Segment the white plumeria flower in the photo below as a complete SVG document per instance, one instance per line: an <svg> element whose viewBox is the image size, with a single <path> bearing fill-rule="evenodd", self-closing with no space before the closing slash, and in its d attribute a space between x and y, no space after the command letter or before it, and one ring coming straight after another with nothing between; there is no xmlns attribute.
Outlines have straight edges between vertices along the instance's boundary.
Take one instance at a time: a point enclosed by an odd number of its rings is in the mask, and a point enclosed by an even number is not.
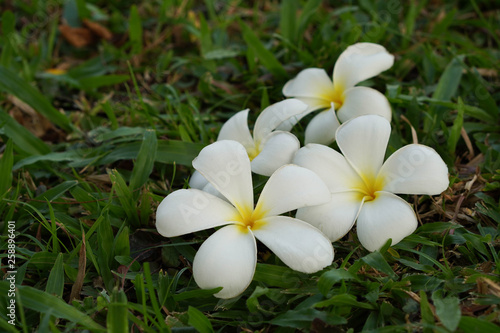
<svg viewBox="0 0 500 333"><path fill-rule="evenodd" d="M394 60L394 56L388 53L383 46L371 43L358 43L348 47L339 57L334 67L333 74L333 81L323 69L311 68L303 70L293 79L287 82L283 89L283 94L288 97L296 97L308 105L308 110L294 120L282 125L281 129L289 130L299 119L313 111L324 109L310 121L305 131L305 143L319 143L327 145L335 141L335 132L341 122L345 122L354 117L367 114L377 114L391 121L391 109L387 98L381 93L374 89L355 85L380 73L392 67Z"/></svg>
<svg viewBox="0 0 500 333"><path fill-rule="evenodd" d="M334 254L332 245L326 236L313 226L298 219L279 215L303 207L324 203L330 199L330 192L321 179L313 171L294 165L286 165L277 170L268 180L255 207L250 162L247 152L240 143L223 139L204 148L193 162L194 168L200 172L228 201L198 189L184 189L176 191L167 196L159 205L156 217L156 226L159 233L169 238L210 228L223 226L207 239L200 247L194 259L193 266L194 279L200 287L205 289L224 287L215 296L221 298L232 298L242 293L252 281L257 261L256 238L276 254L286 265L299 272L312 273L318 271L332 263Z"/></svg>
<svg viewBox="0 0 500 333"><path fill-rule="evenodd" d="M432 148L417 144L410 144L396 151L384 162L385 153L391 131L390 123L385 118L374 115L365 115L353 119L341 125L338 129L336 135L338 145L343 155L328 147L317 144L309 144L299 150L294 160L296 164L310 169L318 174L328 186L332 194L330 202L319 206L302 208L297 211L296 217L312 224L320 229L334 242L346 234L357 219L357 234L362 245L370 251L378 250L391 237L393 246L412 233L417 227L417 218L411 206L393 193L438 195L448 187L448 169L441 157Z"/></svg>
<svg viewBox="0 0 500 333"><path fill-rule="evenodd" d="M263 110L257 119L253 131L253 138L250 132L247 121L249 109L244 110L237 113L228 120L222 127L219 133L217 141L224 140L233 140L239 142L244 146L251 161L251 168L254 173L266 176L270 176L274 172L280 167L291 162L296 152L300 147L300 143L295 136L287 131L275 130L281 123L302 113L307 109L307 105L296 99L288 99L269 106ZM208 182L200 173L195 171L190 179L190 187L205 190L212 193L216 193L210 185L206 188Z"/></svg>

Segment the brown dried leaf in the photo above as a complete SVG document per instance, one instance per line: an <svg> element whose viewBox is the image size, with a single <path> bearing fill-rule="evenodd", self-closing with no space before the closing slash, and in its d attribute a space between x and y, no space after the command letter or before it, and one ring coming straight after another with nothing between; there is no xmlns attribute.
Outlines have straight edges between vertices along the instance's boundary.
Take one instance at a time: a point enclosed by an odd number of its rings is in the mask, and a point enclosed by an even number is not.
<svg viewBox="0 0 500 333"><path fill-rule="evenodd" d="M112 34L107 28L96 22L89 21L88 19L84 19L83 22L84 26L97 36L103 39L107 40L111 40L113 36Z"/></svg>
<svg viewBox="0 0 500 333"><path fill-rule="evenodd" d="M95 41L95 36L90 29L86 28L78 27L71 27L68 25L63 24L58 27L62 35L69 43L78 48L80 48L89 45Z"/></svg>
<svg viewBox="0 0 500 333"><path fill-rule="evenodd" d="M78 299L83 285L85 275L86 267L86 250L85 235L82 231L82 244L79 253L79 258L78 271L76 279L74 284L73 284L71 292L68 303L71 303L73 299Z"/></svg>

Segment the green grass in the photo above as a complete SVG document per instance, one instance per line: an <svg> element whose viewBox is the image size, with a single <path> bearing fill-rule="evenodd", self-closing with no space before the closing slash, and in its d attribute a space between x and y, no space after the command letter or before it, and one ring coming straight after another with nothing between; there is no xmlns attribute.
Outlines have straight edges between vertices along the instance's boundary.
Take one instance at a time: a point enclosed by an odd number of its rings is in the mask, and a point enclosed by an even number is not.
<svg viewBox="0 0 500 333"><path fill-rule="evenodd" d="M154 1L126 1L54 0L48 1L8 1L1 17L0 54L0 252L3 279L0 283L0 331L13 332L109 331L114 332L224 331L405 332L492 332L500 323L499 227L500 155L499 89L500 41L498 35L499 10L487 1L461 1L387 2L369 0L331 5L316 0L271 2L158 0ZM408 196L422 222L416 232L397 245L371 254L360 246L353 232L334 244L336 255L332 266L312 275L292 271L262 246L254 279L245 293L236 299L220 300L212 296L217 290L199 290L192 277L191 266L195 252L210 231L169 239L159 236L153 222L157 205L170 192L187 186L192 160L204 146L214 141L223 122L236 112L250 107L252 122L265 106L283 99L280 88L303 68L320 67L330 73L339 54L349 45L359 41L379 43L396 56L393 68L364 83L385 93L394 108L389 153L413 141L412 128L421 143L435 148L450 168L450 188L439 196ZM113 37L78 49L67 42L57 28L64 20L71 26L81 26L84 18L99 22L113 33ZM13 327L5 313L8 303L8 221L16 221L16 319ZM303 122L293 131L301 138ZM56 68L65 69L57 74L47 70Z"/></svg>

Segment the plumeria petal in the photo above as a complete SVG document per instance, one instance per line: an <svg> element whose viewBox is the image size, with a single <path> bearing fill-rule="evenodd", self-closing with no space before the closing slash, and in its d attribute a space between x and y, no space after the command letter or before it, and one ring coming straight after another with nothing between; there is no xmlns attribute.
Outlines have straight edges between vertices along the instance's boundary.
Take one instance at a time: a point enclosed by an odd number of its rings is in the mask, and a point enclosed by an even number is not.
<svg viewBox="0 0 500 333"><path fill-rule="evenodd" d="M312 205L316 205L328 202L330 199L330 192L322 180L312 171L299 166L290 164L282 167L275 172L269 179L263 189L256 206L255 210L267 216L275 216L298 208Z"/></svg>
<svg viewBox="0 0 500 333"><path fill-rule="evenodd" d="M207 184L202 189L203 191L213 195L229 203L228 199L221 194L212 184L207 182Z"/></svg>
<svg viewBox="0 0 500 333"><path fill-rule="evenodd" d="M375 115L367 115L356 117L341 125L336 132L336 137L339 148L347 159L360 175L366 179L374 179L383 163L385 153L391 130L390 123L385 118Z"/></svg>
<svg viewBox="0 0 500 333"><path fill-rule="evenodd" d="M327 145L335 141L335 133L340 124L335 113L333 105L329 110L322 111L313 117L309 123L306 129L305 134L305 144L312 143L317 143Z"/></svg>
<svg viewBox="0 0 500 333"><path fill-rule="evenodd" d="M333 193L331 201L325 204L314 206L301 208L297 210L296 218L304 221L314 226L324 233L332 242L341 238L350 231L356 220L357 216L362 204L362 200L360 200L360 193L355 191Z"/></svg>
<svg viewBox="0 0 500 333"><path fill-rule="evenodd" d="M379 175L384 185L383 190L395 193L408 194L423 194L434 195L439 194L447 188L449 183L447 166L437 152L433 149L424 145L414 144L410 144L398 150L388 158L380 170Z"/></svg>
<svg viewBox="0 0 500 333"><path fill-rule="evenodd" d="M253 192L250 162L248 155L244 147L238 142L229 140L222 140L209 145L202 149L197 158L192 161L193 167L199 171L219 192L238 208L249 209L253 207Z"/></svg>
<svg viewBox="0 0 500 333"><path fill-rule="evenodd" d="M271 105L264 109L258 117L255 124L253 132L254 137L254 141L257 146L267 139L267 136L282 123L287 120L303 113L307 109L307 105L297 99L287 99Z"/></svg>
<svg viewBox="0 0 500 333"><path fill-rule="evenodd" d="M337 112L337 117L341 122L345 122L352 118L363 115L372 114L380 115L389 121L391 120L391 107L386 97L378 91L374 89L366 87L354 87L345 91L344 98L344 102L341 108Z"/></svg>
<svg viewBox="0 0 500 333"><path fill-rule="evenodd" d="M324 69L316 68L309 68L303 70L293 79L287 82L283 88L283 94L287 97L309 97L322 99L328 101L327 106L331 100L329 96L333 93L333 83L329 76Z"/></svg>
<svg viewBox="0 0 500 333"><path fill-rule="evenodd" d="M159 233L166 237L173 237L201 230L228 224L237 213L235 207L217 197L203 191L195 189L181 189L170 194L161 202L157 209L156 218L156 227Z"/></svg>
<svg viewBox="0 0 500 333"><path fill-rule="evenodd" d="M293 218L283 216L265 217L265 224L253 231L256 237L263 243L274 253L288 266L294 270L306 273L314 273L331 264L333 260L334 254L333 248L331 243L319 230L304 222Z"/></svg>
<svg viewBox="0 0 500 333"><path fill-rule="evenodd" d="M272 132L264 143L261 152L252 160L251 165L252 171L255 173L266 176L271 176L280 166L291 163L295 154L300 147L300 143L294 135L288 132L278 131Z"/></svg>
<svg viewBox="0 0 500 333"><path fill-rule="evenodd" d="M333 81L337 90L340 84L343 90L353 87L358 83L375 76L388 69L394 64L394 56L389 53L383 46L372 43L358 43L348 47L338 58L334 68L333 77Z"/></svg>
<svg viewBox="0 0 500 333"><path fill-rule="evenodd" d="M416 216L412 208L406 201L391 193L380 191L374 200L365 202L359 214L357 221L357 232L360 243L369 251L374 251L380 249L388 239L392 239L392 245L396 244L404 238L414 232L418 225Z"/></svg>
<svg viewBox="0 0 500 333"><path fill-rule="evenodd" d="M315 172L325 183L332 192L348 191L352 188L352 184L358 184L361 180L358 175L343 156L332 148L319 144L309 144L299 149L294 158L293 163L311 170Z"/></svg>
<svg viewBox="0 0 500 333"><path fill-rule="evenodd" d="M224 288L213 296L221 298L232 298L242 293L248 286L251 282L255 271L257 256L256 243L253 234L249 231L242 231L241 226L230 225L220 229L208 238L200 247L193 261L193 275L196 282L200 288L209 289L222 287Z"/></svg>
<svg viewBox="0 0 500 333"><path fill-rule="evenodd" d="M247 120L249 111L249 109L246 109L237 113L227 120L221 128L218 137L217 141L226 140L233 140L238 142L242 144L246 149L253 148L254 144L253 139L250 133Z"/></svg>
<svg viewBox="0 0 500 333"><path fill-rule="evenodd" d="M189 180L189 186L192 188L198 189L202 189L208 184L208 180L204 177L199 172L195 170L191 176Z"/></svg>

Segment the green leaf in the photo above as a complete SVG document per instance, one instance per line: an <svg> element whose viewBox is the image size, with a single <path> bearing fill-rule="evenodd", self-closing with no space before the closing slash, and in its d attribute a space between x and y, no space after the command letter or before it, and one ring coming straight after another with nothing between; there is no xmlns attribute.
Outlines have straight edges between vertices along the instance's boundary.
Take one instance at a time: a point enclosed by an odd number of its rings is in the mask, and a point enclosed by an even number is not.
<svg viewBox="0 0 500 333"><path fill-rule="evenodd" d="M191 306L189 306L188 311L189 320L188 318L188 324L195 328L198 332L203 333L210 333L214 332L213 328L209 320L202 312L195 308Z"/></svg>
<svg viewBox="0 0 500 333"><path fill-rule="evenodd" d="M323 301L321 301L315 304L315 307L325 307L333 305L338 306L346 306L367 309L371 309L371 310L375 309L375 306L371 304L357 301L355 296L350 294L338 294L340 295L335 295L328 299Z"/></svg>
<svg viewBox="0 0 500 333"><path fill-rule="evenodd" d="M5 10L2 15L1 20L2 26L1 24L2 34L2 52L0 58L0 64L4 66L9 66L12 60L13 50L11 43L11 39L15 31L15 15L9 10Z"/></svg>
<svg viewBox="0 0 500 333"><path fill-rule="evenodd" d="M79 311L73 306L69 305L59 298L37 289L29 286L17 285L17 295L22 303L23 307L31 309L40 313L45 313L47 309L51 309L52 315L58 318L65 319L79 324L94 332L106 332L105 328L95 322L87 315ZM0 281L0 294L7 295L9 288L9 283L6 281Z"/></svg>
<svg viewBox="0 0 500 333"><path fill-rule="evenodd" d="M260 296L268 294L270 290L269 288L264 288L260 286L256 286L255 290L252 292L251 296L248 297L246 301L246 305L249 311L252 312L257 312L259 308L259 301L258 299Z"/></svg>
<svg viewBox="0 0 500 333"><path fill-rule="evenodd" d="M0 318L0 330L1 328L2 332L9 333L16 333L21 332L17 330L15 326L10 323L5 319L1 317Z"/></svg>
<svg viewBox="0 0 500 333"><path fill-rule="evenodd" d="M364 257L359 260L361 260L370 266L388 275L393 279L397 279L398 276L396 275L384 257L380 252L376 251L371 253Z"/></svg>
<svg viewBox="0 0 500 333"><path fill-rule="evenodd" d="M155 158L156 158L158 144L157 143L156 132L153 130L147 130L144 134L144 138L139 151L136 162L135 162L130 181L130 189L133 191L139 188L145 184L149 178L150 175L153 170Z"/></svg>
<svg viewBox="0 0 500 333"><path fill-rule="evenodd" d="M423 324L428 327L433 327L434 325L434 316L433 314L426 294L425 291L421 290L420 293L420 307L422 320L422 324ZM428 332L426 331L432 332L432 330L424 329L424 332Z"/></svg>
<svg viewBox="0 0 500 333"><path fill-rule="evenodd" d="M460 319L459 328L468 333L474 332L476 333L491 332L498 332L498 326L494 323L483 320L483 319L465 316Z"/></svg>
<svg viewBox="0 0 500 333"><path fill-rule="evenodd" d="M444 101L449 101L457 92L463 72L463 64L464 56L462 55L453 58L447 66L439 79L436 89L432 95L432 99ZM424 129L426 132L430 132L435 126L441 122L446 108L438 105L431 107L430 112L432 118L425 118Z"/></svg>
<svg viewBox="0 0 500 333"><path fill-rule="evenodd" d="M287 267L265 264L258 263L256 269L253 280L263 282L269 286L273 286L285 288L290 288L295 286L301 282L301 276L297 272Z"/></svg>
<svg viewBox="0 0 500 333"><path fill-rule="evenodd" d="M78 181L74 180L70 180L72 181L66 181L46 191L35 198L39 201L46 201L50 202L59 198L60 197L69 190L75 186L78 185ZM35 202L32 206L37 206L45 203Z"/></svg>
<svg viewBox="0 0 500 333"><path fill-rule="evenodd" d="M138 54L142 52L142 36L143 32L141 19L136 5L132 5L130 9L129 28L129 34L130 42L132 47L131 54Z"/></svg>
<svg viewBox="0 0 500 333"><path fill-rule="evenodd" d="M14 143L16 148L23 152L27 153L31 155L43 155L49 153L50 149L43 141L36 137L23 126L21 125L1 109L0 110L0 126L3 130L6 136L10 138Z"/></svg>
<svg viewBox="0 0 500 333"><path fill-rule="evenodd" d="M450 130L447 143L448 145L448 151L453 154L455 153L456 146L461 135L461 131L463 126L463 119L465 108L464 104L461 98L459 96L458 100L458 104L459 106L457 115L453 124Z"/></svg>
<svg viewBox="0 0 500 333"><path fill-rule="evenodd" d="M76 0L76 4L78 12L78 15L80 19L84 19L85 18L89 19L91 18L91 14L90 10L87 9L85 0Z"/></svg>
<svg viewBox="0 0 500 333"><path fill-rule="evenodd" d="M293 0L281 0L280 21L280 25L279 25L282 36L290 41L296 41L296 32L297 28L296 24L297 20L297 1Z"/></svg>
<svg viewBox="0 0 500 333"><path fill-rule="evenodd" d="M0 198L7 190L11 189L13 177L12 174L14 157L13 156L13 143L10 138L7 142L3 155L0 160Z"/></svg>
<svg viewBox="0 0 500 333"><path fill-rule="evenodd" d="M298 27L296 32L296 36L298 36L300 42L309 22L310 18L318 11L318 7L320 6L322 1L320 0L309 0L303 7L299 18L299 22Z"/></svg>
<svg viewBox="0 0 500 333"><path fill-rule="evenodd" d="M97 241L99 245L97 255L97 262L99 266L99 270L104 282L105 286L110 289L112 288L114 282L114 278L111 272L111 264L113 260L114 256L113 249L113 240L114 242L113 232L110 221L109 211L106 208L101 215L95 223L98 223L97 236Z"/></svg>
<svg viewBox="0 0 500 333"><path fill-rule="evenodd" d="M60 297L62 297L63 293L64 285L64 277L63 258L63 254L59 253L55 262L50 272L45 291L50 294Z"/></svg>
<svg viewBox="0 0 500 333"><path fill-rule="evenodd" d="M271 320L271 324L284 327L291 327L297 329L307 329L311 327L311 324L314 319L318 319L325 322L330 325L341 325L347 323L347 319L334 314L328 314L325 312L310 308L304 308L297 310L290 310L282 314Z"/></svg>
<svg viewBox="0 0 500 333"><path fill-rule="evenodd" d="M209 297L223 289L221 288L223 287L216 287L218 288L208 289L198 289L185 291L180 293L173 296L174 300L177 302L190 299L196 299Z"/></svg>
<svg viewBox="0 0 500 333"><path fill-rule="evenodd" d="M273 53L264 47L264 46L252 29L242 21L240 23L244 39L248 47L255 55L261 62L263 66L267 68L273 75L280 77L285 77L287 74L285 70L281 64L276 58Z"/></svg>
<svg viewBox="0 0 500 333"><path fill-rule="evenodd" d="M111 297L111 301L108 306L108 311L106 319L107 327L107 332L116 333L129 332L128 315L127 298L123 290L119 290L116 286L113 290Z"/></svg>
<svg viewBox="0 0 500 333"><path fill-rule="evenodd" d="M173 140L160 140L158 143L157 152L155 161L161 163L169 164L174 163L181 165L191 166L192 160L198 155L200 150L205 146L199 143L192 143ZM97 163L100 165L110 164L119 160L128 160L137 158L142 144L141 142L134 142L121 145L103 158Z"/></svg>
<svg viewBox="0 0 500 333"><path fill-rule="evenodd" d="M53 123L57 125L68 132L72 130L72 125L66 115L55 109L47 99L37 89L27 82L25 81L17 74L11 70L5 67L0 65L0 90L15 96L26 103Z"/></svg>
<svg viewBox="0 0 500 333"><path fill-rule="evenodd" d="M130 75L116 75L107 75L88 77L81 78L79 81L80 87L85 90L96 89L100 87L114 85L122 83L130 79Z"/></svg>
<svg viewBox="0 0 500 333"><path fill-rule="evenodd" d="M59 152L53 152L42 155L33 155L18 161L13 167L14 170L21 168L28 165L43 161L58 162L63 162L72 161L77 162L82 160L82 157L78 151L74 150Z"/></svg>
<svg viewBox="0 0 500 333"><path fill-rule="evenodd" d="M129 219L129 223L136 227L140 225L139 219L136 208L136 202L133 197L133 193L132 192L119 172L115 169L108 171L109 176L114 190L117 194L123 210Z"/></svg>
<svg viewBox="0 0 500 333"><path fill-rule="evenodd" d="M115 236L114 252L115 256L128 256L130 255L130 251L129 228L125 225L121 230L118 235Z"/></svg>
<svg viewBox="0 0 500 333"><path fill-rule="evenodd" d="M340 281L353 280L357 280L357 276L348 271L341 269L336 269L334 268L322 274L318 282L318 288L322 294L326 296L334 284Z"/></svg>
<svg viewBox="0 0 500 333"><path fill-rule="evenodd" d="M442 290L436 290L432 295L432 299L435 307L436 313L439 318L444 326L451 331L455 331L459 324L461 317L461 311L459 305L459 299L454 296L449 296L445 298L442 298Z"/></svg>

